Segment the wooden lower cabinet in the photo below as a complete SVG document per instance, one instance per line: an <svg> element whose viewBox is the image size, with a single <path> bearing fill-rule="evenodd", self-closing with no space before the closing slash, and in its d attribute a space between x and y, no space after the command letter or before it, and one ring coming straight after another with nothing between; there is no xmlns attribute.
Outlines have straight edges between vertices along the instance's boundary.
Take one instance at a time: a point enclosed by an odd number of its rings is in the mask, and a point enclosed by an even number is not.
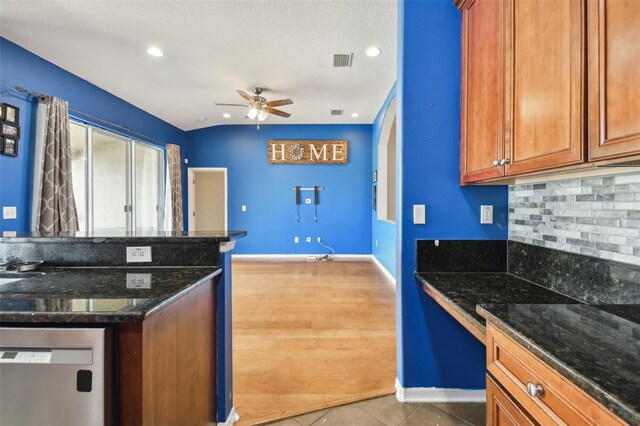
<svg viewBox="0 0 640 426"><path fill-rule="evenodd" d="M486 399L487 409L487 426L509 426L536 425L522 410L512 398L503 391L501 387L494 382L490 375L487 375L487 395Z"/></svg>
<svg viewBox="0 0 640 426"><path fill-rule="evenodd" d="M120 425L154 425L191 426L216 424L216 300L215 295L216 283L215 279L204 283L141 322L119 324L118 333L117 366L118 400L117 415Z"/></svg>
<svg viewBox="0 0 640 426"><path fill-rule="evenodd" d="M521 414L525 414L525 424L562 425L627 425L602 405L512 339L488 322L486 343L487 353L487 369L490 376L500 387L491 384L491 392L502 389L502 395L498 395L496 400L501 408L491 409L488 402L495 403L490 399L489 380L487 391L488 414L487 423L491 425L502 424L510 424L509 419L515 418L513 407L520 409ZM535 395L531 396L528 392L528 387L533 387ZM507 409L506 401L511 401L512 405ZM505 423L498 423L502 419ZM530 417L534 423L529 422Z"/></svg>

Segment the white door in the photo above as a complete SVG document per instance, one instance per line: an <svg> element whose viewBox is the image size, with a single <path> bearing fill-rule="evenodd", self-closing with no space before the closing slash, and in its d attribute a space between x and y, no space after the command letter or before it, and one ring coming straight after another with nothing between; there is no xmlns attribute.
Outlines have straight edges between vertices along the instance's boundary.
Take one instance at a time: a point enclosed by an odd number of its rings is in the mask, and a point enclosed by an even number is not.
<svg viewBox="0 0 640 426"><path fill-rule="evenodd" d="M222 168L189 168L189 189L188 193L189 201L189 231L223 231L227 229L227 186L226 169Z"/></svg>

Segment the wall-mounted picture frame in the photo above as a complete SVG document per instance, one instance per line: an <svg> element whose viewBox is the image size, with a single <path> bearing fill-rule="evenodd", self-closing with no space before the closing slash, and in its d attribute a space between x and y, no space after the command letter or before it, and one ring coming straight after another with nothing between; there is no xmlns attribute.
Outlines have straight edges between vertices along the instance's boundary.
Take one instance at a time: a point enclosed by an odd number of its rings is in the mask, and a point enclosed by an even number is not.
<svg viewBox="0 0 640 426"><path fill-rule="evenodd" d="M1 137L0 145L2 149L1 153L4 155L16 157L18 154L18 139L10 137Z"/></svg>
<svg viewBox="0 0 640 426"><path fill-rule="evenodd" d="M374 172L373 170L372 177L372 183L378 182L377 181L377 170L375 170Z"/></svg>
<svg viewBox="0 0 640 426"><path fill-rule="evenodd" d="M6 104L2 104L2 116L1 118L4 122L16 125L18 125L19 121L19 108L9 104L4 103Z"/></svg>
<svg viewBox="0 0 640 426"><path fill-rule="evenodd" d="M19 126L5 122L2 122L2 136L18 139L19 137Z"/></svg>
<svg viewBox="0 0 640 426"><path fill-rule="evenodd" d="M376 185L372 185L372 209L373 211L377 211L377 187Z"/></svg>

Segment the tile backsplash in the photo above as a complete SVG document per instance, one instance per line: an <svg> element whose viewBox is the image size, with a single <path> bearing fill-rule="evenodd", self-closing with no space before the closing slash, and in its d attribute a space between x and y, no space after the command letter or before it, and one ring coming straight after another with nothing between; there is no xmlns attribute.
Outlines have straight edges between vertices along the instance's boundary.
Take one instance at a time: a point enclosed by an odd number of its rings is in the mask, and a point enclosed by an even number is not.
<svg viewBox="0 0 640 426"><path fill-rule="evenodd" d="M640 264L640 172L613 176L580 178L552 181L546 183L513 185L509 187L509 239L546 247L627 263Z"/></svg>

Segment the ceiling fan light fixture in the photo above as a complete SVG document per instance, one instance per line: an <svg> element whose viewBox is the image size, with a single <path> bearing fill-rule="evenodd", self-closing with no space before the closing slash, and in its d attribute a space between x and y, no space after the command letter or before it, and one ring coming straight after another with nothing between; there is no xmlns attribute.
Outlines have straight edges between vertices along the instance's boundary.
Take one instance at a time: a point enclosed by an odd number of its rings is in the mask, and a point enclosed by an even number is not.
<svg viewBox="0 0 640 426"><path fill-rule="evenodd" d="M247 116L249 119L254 120L258 114L258 112L257 108L253 107L248 111Z"/></svg>
<svg viewBox="0 0 640 426"><path fill-rule="evenodd" d="M268 117L268 113L263 110L260 110L257 115L259 121L263 121Z"/></svg>

